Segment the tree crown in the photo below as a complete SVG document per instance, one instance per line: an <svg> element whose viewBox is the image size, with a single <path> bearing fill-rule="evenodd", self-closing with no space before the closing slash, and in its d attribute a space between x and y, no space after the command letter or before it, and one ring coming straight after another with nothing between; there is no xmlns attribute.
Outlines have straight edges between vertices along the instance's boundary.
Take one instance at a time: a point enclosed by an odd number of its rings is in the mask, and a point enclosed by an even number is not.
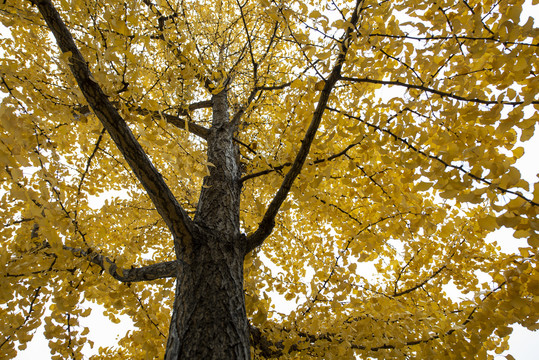
<svg viewBox="0 0 539 360"><path fill-rule="evenodd" d="M369 1L212 1L57 1L55 6L74 39L71 45L37 8L47 1L5 1L0 6L0 19L10 32L2 39L0 153L2 235L0 251L0 354L9 359L31 339L33 330L45 323L45 334L58 357L79 357L88 332L77 321L91 312L90 302L102 304L113 322L122 314L131 317L136 328L119 341L119 349L100 349L101 356L162 357L169 319L178 250L193 246L187 240L196 221L205 180L218 166L209 160L209 144L217 132L231 130L241 170L241 207L238 216L246 240L245 279L246 310L252 326L253 352L262 357L352 358L356 356L385 358L459 358L505 349L513 322L536 330L539 290L537 266L539 185L524 181L514 163L524 154L522 143L532 138L538 116L538 29L521 12L524 1ZM93 108L106 101L124 123L143 153L129 157ZM527 239L517 253L506 253L484 237L503 226L514 230L514 237ZM229 122L218 124L211 120L218 94L226 94ZM294 307L289 313L276 306L277 300ZM87 97L95 89L95 103Z"/></svg>

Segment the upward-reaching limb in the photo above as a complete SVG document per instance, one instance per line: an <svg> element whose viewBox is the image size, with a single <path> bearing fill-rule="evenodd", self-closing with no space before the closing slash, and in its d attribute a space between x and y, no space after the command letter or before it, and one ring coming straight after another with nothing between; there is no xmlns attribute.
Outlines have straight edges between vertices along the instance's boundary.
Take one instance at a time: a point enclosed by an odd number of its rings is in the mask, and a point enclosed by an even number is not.
<svg viewBox="0 0 539 360"><path fill-rule="evenodd" d="M307 157L319 126L330 95L336 83L340 77L341 71L349 46L354 28L349 26L343 38L340 51L329 77L326 79L310 124L302 141L302 144L290 169L285 176L281 185L274 197L270 203L257 230L247 238L247 253L263 243L263 242L271 233L275 224L275 218L280 208L287 196L291 188L294 181L299 174ZM362 0L357 0L355 6L350 22L354 26L359 18L359 10Z"/></svg>
<svg viewBox="0 0 539 360"><path fill-rule="evenodd" d="M105 128L109 133L125 159L145 189L160 214L175 237L175 241L189 247L191 242L191 232L192 222L186 212L179 204L168 187L161 175L153 165L145 152L135 138L124 120L93 78L87 64L75 43L72 36L54 7L50 0L30 0L37 7L53 34L62 52L70 54L69 61L71 71L75 78L77 83L88 103Z"/></svg>

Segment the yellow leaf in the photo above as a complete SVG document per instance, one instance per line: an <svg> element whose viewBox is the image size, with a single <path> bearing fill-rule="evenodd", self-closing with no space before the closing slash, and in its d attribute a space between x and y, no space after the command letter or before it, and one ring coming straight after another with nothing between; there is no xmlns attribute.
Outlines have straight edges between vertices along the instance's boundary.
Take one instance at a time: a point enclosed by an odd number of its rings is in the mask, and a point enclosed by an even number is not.
<svg viewBox="0 0 539 360"><path fill-rule="evenodd" d="M497 222L495 217L490 215L485 216L487 217L480 218L477 220L480 227L488 231L492 231L496 230L499 226Z"/></svg>
<svg viewBox="0 0 539 360"><path fill-rule="evenodd" d="M72 52L70 51L66 51L68 52L63 52L59 57L63 62L67 64L71 64Z"/></svg>
<svg viewBox="0 0 539 360"><path fill-rule="evenodd" d="M327 51L322 53L318 53L315 55L318 59L322 60L325 60L329 58L332 54L331 51Z"/></svg>
<svg viewBox="0 0 539 360"><path fill-rule="evenodd" d="M517 159L521 158L524 154L524 148L522 147L518 147L511 152L513 152L513 156L516 160Z"/></svg>
<svg viewBox="0 0 539 360"><path fill-rule="evenodd" d="M527 128L523 129L522 132L520 139L522 142L529 140L533 135L534 134L535 126L533 125Z"/></svg>
<svg viewBox="0 0 539 360"><path fill-rule="evenodd" d="M536 233L534 234L533 234L527 239L528 245L532 247L533 248L539 248L539 237Z"/></svg>
<svg viewBox="0 0 539 360"><path fill-rule="evenodd" d="M309 16L312 18L317 19L323 15L317 10L313 10L310 14Z"/></svg>
<svg viewBox="0 0 539 360"><path fill-rule="evenodd" d="M317 82L315 85L315 89L318 91L322 91L324 89L325 85L325 81L324 80Z"/></svg>
<svg viewBox="0 0 539 360"><path fill-rule="evenodd" d="M414 191L425 191L431 189L433 185L432 183L422 181L418 183L414 186Z"/></svg>

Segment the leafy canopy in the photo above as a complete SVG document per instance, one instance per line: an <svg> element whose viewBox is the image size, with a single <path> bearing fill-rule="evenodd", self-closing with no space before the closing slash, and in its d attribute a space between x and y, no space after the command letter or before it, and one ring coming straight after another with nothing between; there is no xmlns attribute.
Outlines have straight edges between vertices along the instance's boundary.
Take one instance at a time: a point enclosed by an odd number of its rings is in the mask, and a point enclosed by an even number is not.
<svg viewBox="0 0 539 360"><path fill-rule="evenodd" d="M532 19L521 13L523 0L353 1L232 0L228 1L150 0L105 1L62 0L54 2L98 83L125 120L186 211L193 215L208 167L206 141L211 115L211 96L227 88L230 112L241 124L235 140L239 145L243 176L240 222L247 235L255 231L301 146L327 81L345 47L347 52L305 164L277 216L272 235L245 259L245 292L248 316L253 327L253 351L261 357L304 358L482 358L490 351L503 352L514 322L535 331L539 312L538 233L539 185L524 181L514 162L524 154L522 143L532 138L539 114L539 32ZM10 31L1 39L0 172L1 181L0 290L0 358L12 358L31 340L36 328L43 325L55 358L80 358L88 332L78 321L91 313L91 302L101 304L113 323L120 314L129 316L136 326L112 349L100 349L95 358L162 358L173 297L173 278L165 274L150 282L135 281L134 269L175 260L171 237L166 226L99 121L89 109L68 68L73 54L59 52L48 28L31 1L6 0L0 6L0 20ZM502 227L514 229L514 237L528 239L517 254L505 254L496 243L485 241L486 235ZM349 22L357 6L358 21Z"/></svg>

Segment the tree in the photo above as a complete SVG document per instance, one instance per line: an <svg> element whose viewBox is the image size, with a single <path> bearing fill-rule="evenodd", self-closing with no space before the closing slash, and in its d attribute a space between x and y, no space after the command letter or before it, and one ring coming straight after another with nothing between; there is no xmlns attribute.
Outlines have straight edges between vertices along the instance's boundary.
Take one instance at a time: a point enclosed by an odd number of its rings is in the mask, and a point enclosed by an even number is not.
<svg viewBox="0 0 539 360"><path fill-rule="evenodd" d="M538 30L522 11L522 0L352 1L225 0L221 1L158 0L96 1L6 0L0 6L0 18L11 34L2 39L0 153L2 186L0 268L0 357L11 358L31 340L34 330L42 324L55 358L79 358L89 330L79 326L79 319L90 314L92 302L103 305L112 322L121 314L130 316L136 326L112 349L100 349L102 358L230 359L265 358L485 358L488 351L504 351L513 323L536 329L539 311L538 234L539 185L523 180L514 163L524 153L520 143L531 139L538 117ZM518 253L505 253L485 236L502 227L514 229L514 237L528 239ZM117 190L124 196L107 198L102 206L93 205L92 199L109 196ZM295 304L293 312L282 311L275 302Z"/></svg>

